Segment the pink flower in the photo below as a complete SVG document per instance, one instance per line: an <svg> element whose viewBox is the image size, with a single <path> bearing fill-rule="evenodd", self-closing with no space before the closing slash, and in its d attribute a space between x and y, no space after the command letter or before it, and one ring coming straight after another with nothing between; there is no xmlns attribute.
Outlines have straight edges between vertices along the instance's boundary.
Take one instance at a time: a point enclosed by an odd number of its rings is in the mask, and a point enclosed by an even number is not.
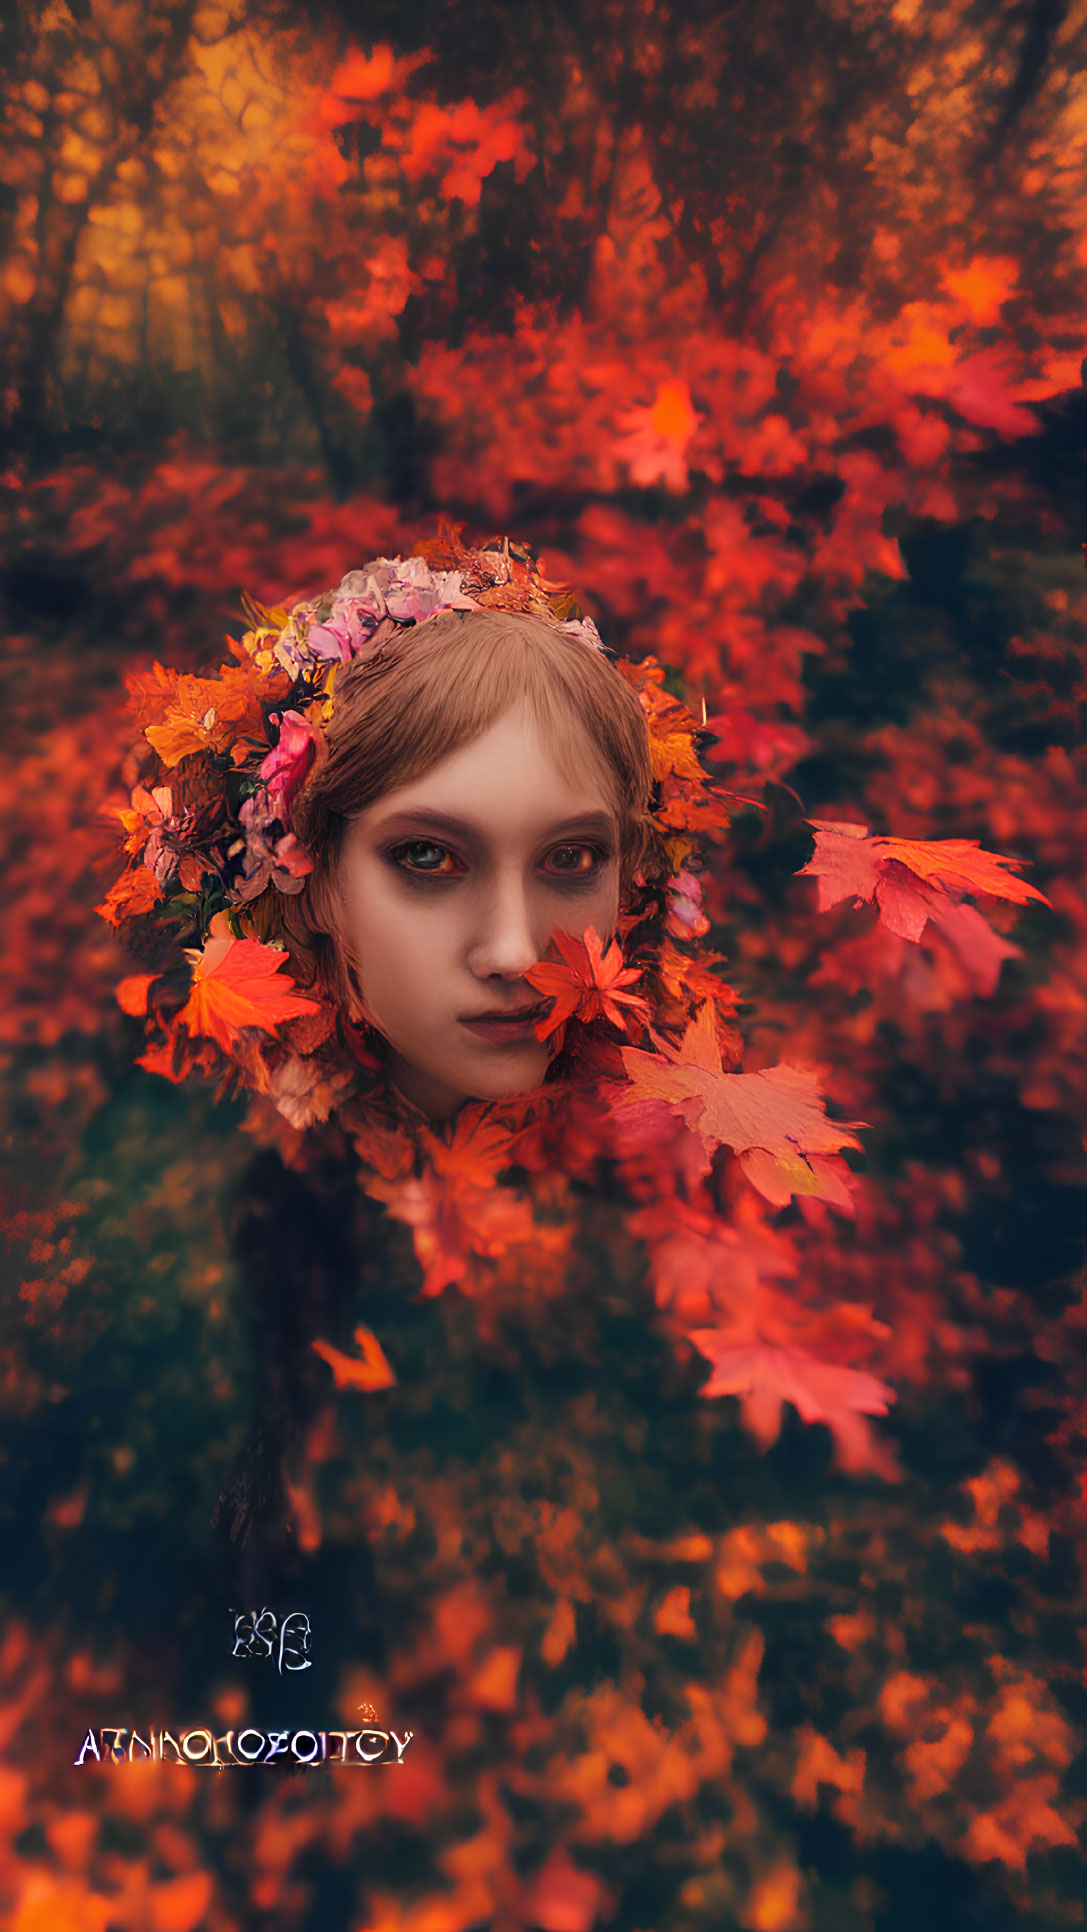
<svg viewBox="0 0 1087 1932"><path fill-rule="evenodd" d="M387 586L385 596L389 615L400 621L419 621L445 608L477 608L474 600L461 593L461 572L432 572L422 557L412 556L398 563L396 576Z"/></svg>
<svg viewBox="0 0 1087 1932"><path fill-rule="evenodd" d="M316 752L316 734L311 724L295 710L283 713L278 741L262 762L260 773L267 787L268 805L286 826L290 805L308 772Z"/></svg>
<svg viewBox="0 0 1087 1932"><path fill-rule="evenodd" d="M664 928L672 937L686 940L703 936L710 928L710 923L702 911L702 887L698 878L681 869L668 883L667 890L668 902Z"/></svg>
<svg viewBox="0 0 1087 1932"><path fill-rule="evenodd" d="M350 619L344 618L337 622L329 621L324 624L311 626L307 634L307 644L312 655L322 662L333 661L347 662L352 657L352 629Z"/></svg>
<svg viewBox="0 0 1087 1932"><path fill-rule="evenodd" d="M277 659L294 672L314 662L346 662L383 644L396 625L419 621L446 608L478 609L476 601L462 592L460 571L433 572L421 556L374 560L362 568L347 573L329 600L297 607L276 648ZM321 621L317 621L317 610L328 611Z"/></svg>

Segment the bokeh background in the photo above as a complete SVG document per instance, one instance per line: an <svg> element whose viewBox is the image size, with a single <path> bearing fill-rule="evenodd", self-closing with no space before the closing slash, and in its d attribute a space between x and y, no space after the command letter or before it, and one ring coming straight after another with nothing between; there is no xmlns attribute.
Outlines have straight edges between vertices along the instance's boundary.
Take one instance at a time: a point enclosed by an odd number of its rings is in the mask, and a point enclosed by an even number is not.
<svg viewBox="0 0 1087 1932"><path fill-rule="evenodd" d="M682 0L281 4L261 0L12 0L3 23L2 237L4 718L3 1191L0 1891L15 1932L350 1930L889 1932L1082 1924L1087 1910L1084 1601L1087 1539L1085 594L1087 11L1081 0ZM885 1424L901 1474L836 1468L829 1433L792 1413L768 1453L744 1432L735 1400L698 1401L706 1364L671 1377L643 1319L617 1316L581 1379L539 1375L485 1373L469 1310L417 1308L410 1241L365 1304L401 1391L340 1393L337 1438L312 1440L297 1509L320 1660L295 1721L373 1700L420 1739L402 1773L329 1776L71 1766L89 1724L238 1721L250 1689L232 1664L210 1510L256 1403L243 1285L281 1170L244 1130L244 1109L133 1068L140 1032L113 994L134 964L93 910L117 870L114 820L134 773L121 681L128 667L214 665L246 591L269 604L318 591L364 560L433 534L438 515L531 542L621 650L668 663L671 688L708 712L719 779L748 800L703 876L712 938L740 995L747 1067L814 1061L838 1116L867 1121L854 1222L809 1202L772 1217L806 1292L856 1303L862 1359L899 1392ZM807 818L851 819L907 839L968 838L1020 860L1049 905L983 907L999 939L983 958L889 934L869 906L816 914ZM316 1238L298 1197L299 1281Z"/></svg>

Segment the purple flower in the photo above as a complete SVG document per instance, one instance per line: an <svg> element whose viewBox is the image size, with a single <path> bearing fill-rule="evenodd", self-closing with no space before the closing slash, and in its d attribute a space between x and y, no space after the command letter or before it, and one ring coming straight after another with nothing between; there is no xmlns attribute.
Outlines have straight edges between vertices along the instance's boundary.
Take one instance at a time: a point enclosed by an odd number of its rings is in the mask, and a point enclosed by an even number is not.
<svg viewBox="0 0 1087 1932"><path fill-rule="evenodd" d="M247 902L257 897L270 882L281 892L293 896L302 890L305 879L313 868L313 860L291 831L272 841L268 838L266 825L255 823L255 813L246 825L244 867L232 890L240 902ZM249 800L240 815L245 818L247 806L255 805L256 800Z"/></svg>

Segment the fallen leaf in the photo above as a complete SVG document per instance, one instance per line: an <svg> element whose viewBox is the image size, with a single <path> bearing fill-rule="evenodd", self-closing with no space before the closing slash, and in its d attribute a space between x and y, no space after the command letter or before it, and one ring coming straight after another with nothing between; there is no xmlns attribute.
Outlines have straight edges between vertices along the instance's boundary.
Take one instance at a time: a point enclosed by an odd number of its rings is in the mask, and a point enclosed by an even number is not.
<svg viewBox="0 0 1087 1932"><path fill-rule="evenodd" d="M833 1434L841 1466L854 1471L871 1465L873 1443L865 1417L885 1414L896 1393L870 1373L821 1361L806 1351L768 1344L759 1338L740 1337L735 1328L688 1330L689 1338L713 1365L713 1374L699 1392L704 1397L732 1394L740 1398L744 1423L765 1451L779 1438L783 1401L791 1401L803 1421L824 1423Z"/></svg>
<svg viewBox="0 0 1087 1932"><path fill-rule="evenodd" d="M332 1367L336 1388L356 1388L369 1392L395 1386L397 1378L377 1339L369 1329L360 1325L354 1332L354 1339L362 1352L361 1359L348 1354L319 1339L312 1341L313 1350Z"/></svg>

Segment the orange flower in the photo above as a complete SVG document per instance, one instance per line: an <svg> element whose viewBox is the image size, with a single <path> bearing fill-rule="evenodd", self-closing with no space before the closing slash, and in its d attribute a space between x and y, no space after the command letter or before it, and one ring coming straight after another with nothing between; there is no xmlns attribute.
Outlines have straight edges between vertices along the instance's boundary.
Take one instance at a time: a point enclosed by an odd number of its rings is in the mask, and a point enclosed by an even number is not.
<svg viewBox="0 0 1087 1932"><path fill-rule="evenodd" d="M247 732L263 736L263 722L258 696L244 670L236 666L224 666L217 677L203 679L170 671L156 663L150 678L143 679L138 690L130 681L133 697L147 699L160 693L166 698L160 708L161 722L146 725L144 734L169 769L185 758L200 751L222 752L232 747L237 738Z"/></svg>

